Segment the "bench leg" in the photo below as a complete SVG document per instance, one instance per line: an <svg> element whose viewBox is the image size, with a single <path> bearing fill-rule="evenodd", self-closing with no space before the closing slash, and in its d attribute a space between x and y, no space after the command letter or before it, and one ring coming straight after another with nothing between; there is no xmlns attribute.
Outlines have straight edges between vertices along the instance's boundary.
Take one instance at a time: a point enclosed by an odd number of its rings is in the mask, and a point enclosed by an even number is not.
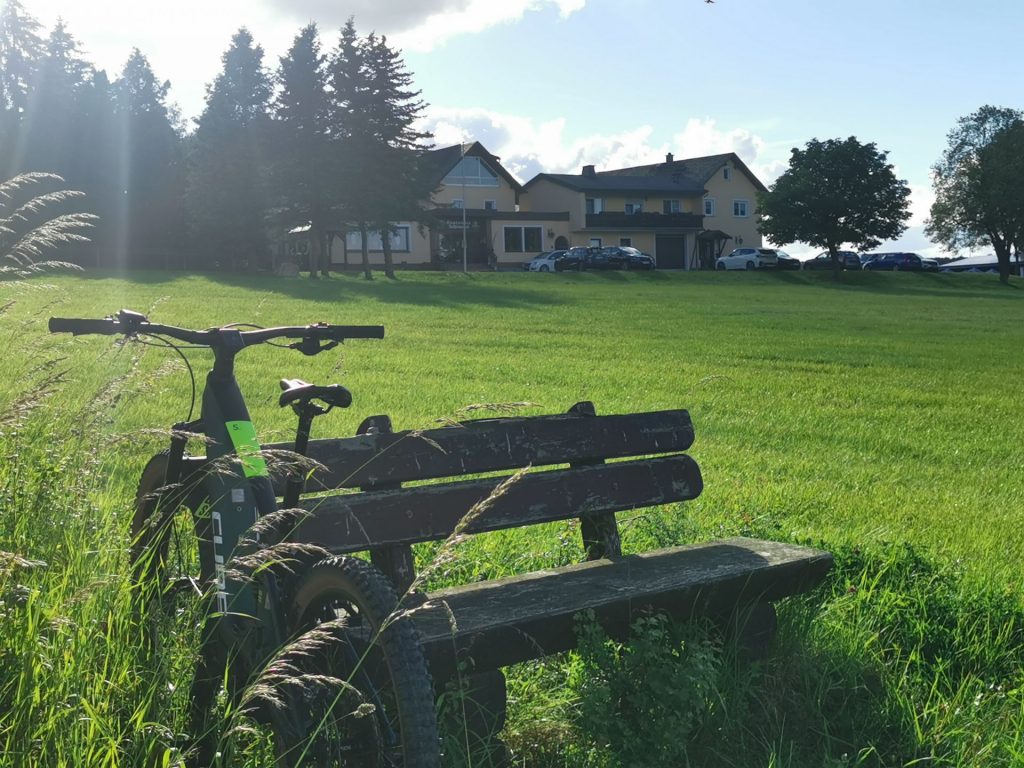
<svg viewBox="0 0 1024 768"><path fill-rule="evenodd" d="M484 672L463 674L458 681L453 681L448 684L444 693L443 724L449 755L461 755L469 765L502 768L510 765L508 750L498 735L505 725L507 709L506 681L502 670L493 670Z"/></svg>
<svg viewBox="0 0 1024 768"><path fill-rule="evenodd" d="M764 661L767 656L777 628L777 615L774 606L769 602L759 602L751 604L738 606L734 613L724 622L723 628L727 638L735 643L738 658L745 663Z"/></svg>

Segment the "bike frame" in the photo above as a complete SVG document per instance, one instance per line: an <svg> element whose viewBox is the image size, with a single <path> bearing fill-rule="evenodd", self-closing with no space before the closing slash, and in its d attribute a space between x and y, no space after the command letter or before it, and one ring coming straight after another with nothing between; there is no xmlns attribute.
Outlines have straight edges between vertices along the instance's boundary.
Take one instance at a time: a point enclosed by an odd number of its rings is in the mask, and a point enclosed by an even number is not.
<svg viewBox="0 0 1024 768"><path fill-rule="evenodd" d="M260 445L245 401L234 374L234 358L242 348L240 334L225 332L219 343L211 345L215 358L213 367L207 376L202 396L199 424L181 425L188 431L197 431L207 437L207 468L216 467L216 471L203 472L201 478L201 495L208 506L210 517L211 549L216 590L215 603L218 614L256 617L258 609L252 587L227 577L226 564L247 530L261 517L277 510L277 504L266 463L260 453ZM186 440L184 436L172 443L171 459L168 464L168 486L179 482Z"/></svg>

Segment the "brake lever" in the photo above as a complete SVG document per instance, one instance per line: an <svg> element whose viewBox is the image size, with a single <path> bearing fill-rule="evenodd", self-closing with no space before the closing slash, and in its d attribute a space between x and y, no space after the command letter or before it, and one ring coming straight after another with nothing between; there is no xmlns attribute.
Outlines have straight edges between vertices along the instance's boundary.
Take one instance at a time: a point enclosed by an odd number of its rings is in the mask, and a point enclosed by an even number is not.
<svg viewBox="0 0 1024 768"><path fill-rule="evenodd" d="M333 340L323 343L312 336L304 336L301 341L290 344L288 348L297 349L307 356L312 356L331 349L337 346L340 342Z"/></svg>

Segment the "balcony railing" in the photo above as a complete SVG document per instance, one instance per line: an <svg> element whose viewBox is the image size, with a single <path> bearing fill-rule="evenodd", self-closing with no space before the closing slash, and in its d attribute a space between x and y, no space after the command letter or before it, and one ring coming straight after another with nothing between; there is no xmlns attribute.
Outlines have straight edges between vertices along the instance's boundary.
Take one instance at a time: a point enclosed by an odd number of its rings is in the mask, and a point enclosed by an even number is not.
<svg viewBox="0 0 1024 768"><path fill-rule="evenodd" d="M586 228L646 229L665 229L669 228L684 229L701 229L703 225L703 217L697 214L685 213L676 213L668 214L653 212L646 212L630 214L622 212L606 212L591 214L586 214Z"/></svg>

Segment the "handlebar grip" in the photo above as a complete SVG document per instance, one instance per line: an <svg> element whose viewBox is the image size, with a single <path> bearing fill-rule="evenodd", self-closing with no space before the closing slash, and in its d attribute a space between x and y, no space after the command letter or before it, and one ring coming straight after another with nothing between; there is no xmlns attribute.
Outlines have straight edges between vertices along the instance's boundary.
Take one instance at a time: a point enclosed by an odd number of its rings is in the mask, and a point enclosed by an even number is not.
<svg viewBox="0 0 1024 768"><path fill-rule="evenodd" d="M48 320L48 328L51 333L71 333L75 335L94 334L113 335L121 332L120 324L111 319L91 319L59 318L53 317Z"/></svg>
<svg viewBox="0 0 1024 768"><path fill-rule="evenodd" d="M328 338L335 340L356 339L360 338L367 339L383 339L385 330L384 326L355 326L329 325L325 330Z"/></svg>

